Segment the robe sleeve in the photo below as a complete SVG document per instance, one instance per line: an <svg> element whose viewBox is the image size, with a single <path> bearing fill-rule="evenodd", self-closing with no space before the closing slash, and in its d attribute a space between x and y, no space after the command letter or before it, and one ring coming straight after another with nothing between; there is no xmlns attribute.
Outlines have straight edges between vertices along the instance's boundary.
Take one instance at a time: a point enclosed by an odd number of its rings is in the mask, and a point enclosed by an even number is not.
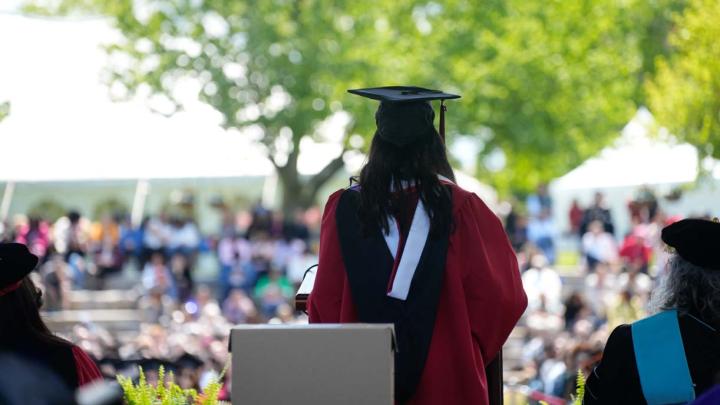
<svg viewBox="0 0 720 405"><path fill-rule="evenodd" d="M456 219L456 234L450 239L463 262L463 282L472 333L480 348L482 356L486 365L494 359L527 306L527 298L522 285L517 258L499 219L495 215L476 195L472 194L463 204Z"/></svg>
<svg viewBox="0 0 720 405"><path fill-rule="evenodd" d="M101 380L103 378L101 373L94 361L81 349L77 346L73 346L72 351L75 362L78 380L78 386L82 386L97 380Z"/></svg>
<svg viewBox="0 0 720 405"><path fill-rule="evenodd" d="M342 298L345 281L345 272L341 254L335 216L336 209L340 198L344 190L340 190L330 196L324 210L323 215L320 234L319 260L314 287L308 298L308 314L310 323L340 323Z"/></svg>

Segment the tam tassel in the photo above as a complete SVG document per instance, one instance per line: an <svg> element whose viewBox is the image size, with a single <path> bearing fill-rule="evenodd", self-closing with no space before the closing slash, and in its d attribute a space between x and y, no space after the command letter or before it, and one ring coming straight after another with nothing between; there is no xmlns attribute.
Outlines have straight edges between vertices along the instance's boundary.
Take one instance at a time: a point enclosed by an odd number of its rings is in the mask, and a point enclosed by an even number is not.
<svg viewBox="0 0 720 405"><path fill-rule="evenodd" d="M439 133L444 144L445 142L445 113L447 109L447 108L444 104L444 100L441 100L440 110L439 129Z"/></svg>

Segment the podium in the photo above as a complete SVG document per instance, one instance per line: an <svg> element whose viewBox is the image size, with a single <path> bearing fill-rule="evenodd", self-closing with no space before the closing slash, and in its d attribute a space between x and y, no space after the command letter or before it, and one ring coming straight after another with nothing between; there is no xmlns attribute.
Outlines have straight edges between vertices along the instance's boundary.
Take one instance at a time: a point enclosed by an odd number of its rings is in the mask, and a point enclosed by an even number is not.
<svg viewBox="0 0 720 405"><path fill-rule="evenodd" d="M236 404L261 405L305 404L320 405L326 404L361 405L369 404L394 405L394 351L395 347L393 325L383 324L312 324L308 325L242 325L232 328L230 345L232 357L232 402Z"/></svg>

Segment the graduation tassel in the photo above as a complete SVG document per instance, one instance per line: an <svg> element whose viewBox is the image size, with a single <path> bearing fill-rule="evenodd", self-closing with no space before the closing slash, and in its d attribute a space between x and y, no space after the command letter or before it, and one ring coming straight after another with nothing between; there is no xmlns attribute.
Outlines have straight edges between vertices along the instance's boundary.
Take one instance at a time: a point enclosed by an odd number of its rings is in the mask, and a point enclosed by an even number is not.
<svg viewBox="0 0 720 405"><path fill-rule="evenodd" d="M444 144L445 142L445 113L447 109L447 108L444 104L444 100L441 100L440 112L439 129L439 133Z"/></svg>

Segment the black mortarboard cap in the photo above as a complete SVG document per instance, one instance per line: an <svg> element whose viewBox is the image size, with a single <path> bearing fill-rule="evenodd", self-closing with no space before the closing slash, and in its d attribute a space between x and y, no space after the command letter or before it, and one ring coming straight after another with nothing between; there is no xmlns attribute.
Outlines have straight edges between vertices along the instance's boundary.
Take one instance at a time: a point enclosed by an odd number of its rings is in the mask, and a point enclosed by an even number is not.
<svg viewBox="0 0 720 405"><path fill-rule="evenodd" d="M387 141L399 146L404 146L424 137L435 133L434 123L434 111L428 101L441 100L439 131L441 138L445 140L445 109L444 100L461 98L461 96L424 88L411 86L387 86L383 87L347 90L351 93L379 101L380 105L376 113L377 135Z"/></svg>
<svg viewBox="0 0 720 405"><path fill-rule="evenodd" d="M156 358L146 358L133 361L134 363L138 365L142 368L144 372L153 371L158 371L161 366L163 367L166 373L173 372L177 371L177 366L172 362L167 360Z"/></svg>
<svg viewBox="0 0 720 405"><path fill-rule="evenodd" d="M678 255L687 261L695 265L706 269L715 270L720 270L720 254L718 254L717 249L720 244L720 223L716 220L712 221L703 219L686 219L674 223L664 228L661 235L663 241L668 245L675 249Z"/></svg>
<svg viewBox="0 0 720 405"><path fill-rule="evenodd" d="M175 362L177 369L193 369L193 370L201 368L205 364L202 360L196 356L191 354L185 353L179 357Z"/></svg>
<svg viewBox="0 0 720 405"><path fill-rule="evenodd" d="M10 286L20 281L32 271L36 266L38 262L38 257L31 253L25 244L13 243L0 243L0 290Z"/></svg>

